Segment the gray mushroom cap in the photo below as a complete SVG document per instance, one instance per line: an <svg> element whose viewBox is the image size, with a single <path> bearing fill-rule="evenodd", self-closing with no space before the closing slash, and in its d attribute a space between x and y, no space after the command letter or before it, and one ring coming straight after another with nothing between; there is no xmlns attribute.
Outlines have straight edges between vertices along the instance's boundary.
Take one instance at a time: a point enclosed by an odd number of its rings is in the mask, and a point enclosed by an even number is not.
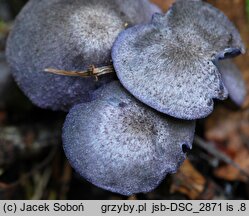
<svg viewBox="0 0 249 216"><path fill-rule="evenodd" d="M8 61L12 69L14 77L17 82L26 95L37 105L43 108L50 108L54 110L66 110L74 104L84 101L89 101L91 92L101 85L112 80L112 77L104 77L98 82L94 82L93 78L86 79L71 77L65 77L44 73L45 68L51 68L67 70L74 70L78 71L87 69L91 65L95 65L96 67L109 65L111 58L111 48L116 37L121 31L125 29L126 24L132 25L147 22L153 13L160 11L156 6L152 4L147 0L104 0L30 0L18 16L12 31L8 39L7 48L7 53Z"/></svg>
<svg viewBox="0 0 249 216"><path fill-rule="evenodd" d="M197 119L205 117L213 111L213 99L218 99L222 100L228 97L228 93L222 81L221 75L213 62L228 57L244 53L245 49L237 30L224 14L207 3L200 1L186 0L188 1L178 0L165 15L155 14L150 24L140 25L127 29L120 34L114 44L112 51L113 63L119 79L126 89L137 98L146 104L159 111L174 117L182 119Z"/></svg>
<svg viewBox="0 0 249 216"><path fill-rule="evenodd" d="M222 79L228 91L230 97L236 104L240 106L244 103L247 91L246 88L244 80L241 73L236 65L229 59L225 59L227 60L218 61L216 64L222 76Z"/></svg>
<svg viewBox="0 0 249 216"><path fill-rule="evenodd" d="M70 111L66 119L63 130L63 144L66 155L74 169L83 177L95 185L110 191L126 195L151 191L164 179L167 174L175 172L185 159L184 147L191 149L195 127L195 121L188 121L178 120L159 113L141 103L132 96L117 82L114 82L96 91L97 99L89 103L77 105Z"/></svg>

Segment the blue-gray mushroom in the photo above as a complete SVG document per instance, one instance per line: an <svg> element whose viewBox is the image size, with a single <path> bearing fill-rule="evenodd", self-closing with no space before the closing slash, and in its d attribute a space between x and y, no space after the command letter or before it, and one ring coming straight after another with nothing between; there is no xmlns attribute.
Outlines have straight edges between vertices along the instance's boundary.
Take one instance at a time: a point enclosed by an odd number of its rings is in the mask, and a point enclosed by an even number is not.
<svg viewBox="0 0 249 216"><path fill-rule="evenodd" d="M119 79L125 88L137 98L146 104L161 112L177 118L191 120L207 117L213 110L213 99L218 99L223 100L227 98L228 94L220 73L215 64L218 60L238 55L245 52L245 49L238 31L225 15L220 11L209 4L199 0L178 0L165 15L161 14L155 14L152 19L151 23L132 27L122 32L118 37L114 44L112 51L112 56L115 70Z"/></svg>
<svg viewBox="0 0 249 216"><path fill-rule="evenodd" d="M176 172L186 157L186 149L191 149L195 130L195 122L191 121L177 120L157 112L137 100L131 95L116 81L111 83L95 92L96 96L94 101L77 105L71 109L66 119L63 130L63 144L66 155L74 169L83 177L95 185L110 191L125 195L129 195L138 193L151 191L157 187L167 174Z"/></svg>
<svg viewBox="0 0 249 216"><path fill-rule="evenodd" d="M161 12L158 8L147 0L84 0L30 0L18 16L8 39L6 52L15 80L27 96L37 105L43 108L49 108L55 110L68 110L71 106L80 102L90 100L89 94L101 85L110 81L112 77L104 77L100 78L99 82L95 82L94 78L85 78L65 77L44 73L45 68L51 68L77 71L86 69L92 65L97 67L109 65L111 60L111 48L117 35L129 25L148 22L154 12Z"/></svg>
<svg viewBox="0 0 249 216"><path fill-rule="evenodd" d="M241 106L244 103L247 92L246 86L243 78L241 73L236 65L229 59L225 59L227 60L218 61L216 64L222 76L222 79L228 91L230 97L232 101L234 101L237 105Z"/></svg>

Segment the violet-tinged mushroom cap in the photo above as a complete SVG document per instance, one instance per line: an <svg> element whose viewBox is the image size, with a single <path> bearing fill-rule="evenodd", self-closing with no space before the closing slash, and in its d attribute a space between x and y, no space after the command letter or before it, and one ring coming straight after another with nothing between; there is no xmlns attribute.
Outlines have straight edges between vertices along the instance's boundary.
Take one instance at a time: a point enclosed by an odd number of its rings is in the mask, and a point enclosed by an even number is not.
<svg viewBox="0 0 249 216"><path fill-rule="evenodd" d="M241 73L237 67L232 61L232 60L227 59L227 60L218 61L216 64L222 76L222 79L226 88L227 88L230 97L237 105L241 106L244 103L247 91L246 88L244 80Z"/></svg>
<svg viewBox="0 0 249 216"><path fill-rule="evenodd" d="M54 110L66 110L72 105L84 101L90 101L89 94L103 83L109 82L110 77L100 78L100 82L94 82L93 78L86 79L71 77L65 77L48 74L43 72L45 68L52 68L66 70L74 70L78 71L88 69L91 64L97 67L109 65L111 58L111 48L116 37L121 31L125 29L126 24L132 25L143 22L147 22L151 17L152 13L161 11L147 0L104 0L30 0L18 16L13 29L8 39L7 48L7 55L16 81L27 96L37 105L43 108L50 108Z"/></svg>
<svg viewBox="0 0 249 216"><path fill-rule="evenodd" d="M114 82L97 91L98 99L88 103L77 105L70 111L66 119L63 130L63 144L66 155L74 169L83 177L95 185L110 191L126 195L151 191L163 180L168 173L172 173L176 171L185 159L185 148L191 149L194 134L195 122L189 121L177 120L159 113L141 103L132 96L117 82Z"/></svg>
<svg viewBox="0 0 249 216"><path fill-rule="evenodd" d="M217 9L208 4L201 1L185 0L180 0L175 3L165 15L155 14L150 24L136 26L123 31L118 37L114 44L112 52L113 63L119 79L126 89L132 93L137 98L146 104L159 111L181 119L197 119L205 117L211 113L213 109L213 99L223 99L227 98L228 93L222 82L221 76L217 68L213 62L223 58L230 57L245 51L239 33L233 25L224 14Z"/></svg>

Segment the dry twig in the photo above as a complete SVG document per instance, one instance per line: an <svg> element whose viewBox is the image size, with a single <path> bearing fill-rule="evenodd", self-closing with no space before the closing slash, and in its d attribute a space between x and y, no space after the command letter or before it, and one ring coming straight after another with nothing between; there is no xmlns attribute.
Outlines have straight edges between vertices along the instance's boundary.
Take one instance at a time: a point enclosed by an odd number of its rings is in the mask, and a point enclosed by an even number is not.
<svg viewBox="0 0 249 216"><path fill-rule="evenodd" d="M214 156L218 159L226 163L231 165L235 168L237 169L244 175L249 179L249 174L244 170L228 156L225 154L221 152L217 149L215 147L212 143L208 142L206 142L201 138L197 136L195 136L195 144L196 144L200 147L205 150L209 153Z"/></svg>
<svg viewBox="0 0 249 216"><path fill-rule="evenodd" d="M48 68L44 70L45 72L54 74L59 75L66 76L83 77L83 78L90 77L95 77L96 80L98 80L98 77L103 75L113 73L115 72L113 66L111 65L102 67L95 68L94 66L90 66L90 67L88 70L84 71L71 71L61 70L50 68Z"/></svg>

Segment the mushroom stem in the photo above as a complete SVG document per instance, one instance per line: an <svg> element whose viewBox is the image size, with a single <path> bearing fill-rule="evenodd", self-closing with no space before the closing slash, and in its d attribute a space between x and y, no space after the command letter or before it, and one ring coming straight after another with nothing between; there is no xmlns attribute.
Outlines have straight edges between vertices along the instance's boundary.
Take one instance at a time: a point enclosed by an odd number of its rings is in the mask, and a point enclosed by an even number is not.
<svg viewBox="0 0 249 216"><path fill-rule="evenodd" d="M90 66L88 70L84 71L70 71L55 69L51 68L47 68L43 71L46 72L58 75L67 76L85 77L90 77L94 76L98 81L98 77L102 75L107 74L113 73L115 72L113 66L111 65L95 68L92 64L92 66Z"/></svg>

